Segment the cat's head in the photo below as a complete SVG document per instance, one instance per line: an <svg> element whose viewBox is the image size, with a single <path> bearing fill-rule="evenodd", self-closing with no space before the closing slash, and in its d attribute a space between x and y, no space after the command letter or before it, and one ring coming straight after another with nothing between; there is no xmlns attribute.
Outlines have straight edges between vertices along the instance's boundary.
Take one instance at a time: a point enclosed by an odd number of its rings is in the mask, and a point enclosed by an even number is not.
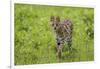
<svg viewBox="0 0 100 69"><path fill-rule="evenodd" d="M51 22L51 24L55 30L56 30L60 22L60 17L58 16L51 16L50 20Z"/></svg>

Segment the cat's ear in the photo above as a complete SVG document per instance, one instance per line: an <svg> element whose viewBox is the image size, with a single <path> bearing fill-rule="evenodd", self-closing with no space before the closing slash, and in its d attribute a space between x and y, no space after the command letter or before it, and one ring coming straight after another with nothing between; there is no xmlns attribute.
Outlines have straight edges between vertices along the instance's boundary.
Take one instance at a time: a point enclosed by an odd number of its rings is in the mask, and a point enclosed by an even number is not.
<svg viewBox="0 0 100 69"><path fill-rule="evenodd" d="M58 15L56 18L57 23L58 22L60 22L60 17Z"/></svg>
<svg viewBox="0 0 100 69"><path fill-rule="evenodd" d="M54 21L54 16L51 16L50 21Z"/></svg>

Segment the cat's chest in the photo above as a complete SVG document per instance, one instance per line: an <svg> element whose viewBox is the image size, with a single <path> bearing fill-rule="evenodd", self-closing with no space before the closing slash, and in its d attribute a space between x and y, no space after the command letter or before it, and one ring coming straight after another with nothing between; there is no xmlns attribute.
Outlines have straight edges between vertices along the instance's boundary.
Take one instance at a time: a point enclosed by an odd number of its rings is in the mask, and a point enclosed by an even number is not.
<svg viewBox="0 0 100 69"><path fill-rule="evenodd" d="M57 36L62 37L66 37L68 34L67 29L65 25L59 25L59 26L56 30L56 32Z"/></svg>

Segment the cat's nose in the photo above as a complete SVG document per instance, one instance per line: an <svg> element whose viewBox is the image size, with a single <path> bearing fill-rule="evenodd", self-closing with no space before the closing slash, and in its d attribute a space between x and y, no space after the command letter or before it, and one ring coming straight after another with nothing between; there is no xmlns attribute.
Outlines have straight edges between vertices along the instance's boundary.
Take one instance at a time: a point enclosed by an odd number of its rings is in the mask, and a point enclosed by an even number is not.
<svg viewBox="0 0 100 69"><path fill-rule="evenodd" d="M56 30L56 27L53 28Z"/></svg>

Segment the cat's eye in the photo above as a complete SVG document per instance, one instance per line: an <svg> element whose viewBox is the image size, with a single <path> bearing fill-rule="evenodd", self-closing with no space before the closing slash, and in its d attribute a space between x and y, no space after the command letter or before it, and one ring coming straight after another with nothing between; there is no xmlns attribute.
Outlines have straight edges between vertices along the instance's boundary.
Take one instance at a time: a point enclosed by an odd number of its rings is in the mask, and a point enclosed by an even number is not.
<svg viewBox="0 0 100 69"><path fill-rule="evenodd" d="M58 24L55 25L58 26Z"/></svg>
<svg viewBox="0 0 100 69"><path fill-rule="evenodd" d="M54 24L51 25L54 26Z"/></svg>

